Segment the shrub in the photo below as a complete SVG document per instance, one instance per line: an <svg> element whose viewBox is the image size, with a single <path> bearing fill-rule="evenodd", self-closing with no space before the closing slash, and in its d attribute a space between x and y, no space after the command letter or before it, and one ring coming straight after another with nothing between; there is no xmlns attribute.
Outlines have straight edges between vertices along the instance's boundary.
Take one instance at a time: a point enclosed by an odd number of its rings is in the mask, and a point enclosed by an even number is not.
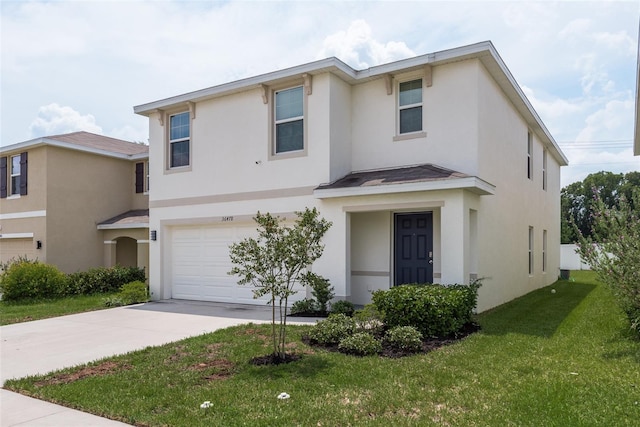
<svg viewBox="0 0 640 427"><path fill-rule="evenodd" d="M386 325L391 328L398 326L413 326L425 337L444 337L456 333L467 323L471 321L472 312L477 302L477 293L481 283L475 282L469 285L407 285L397 286L389 290L382 290L373 292L373 302L378 310L384 314Z"/></svg>
<svg viewBox="0 0 640 427"><path fill-rule="evenodd" d="M382 349L381 343L374 338L370 333L360 332L352 335L341 340L338 347L341 352L360 356L373 355L379 353Z"/></svg>
<svg viewBox="0 0 640 427"><path fill-rule="evenodd" d="M70 274L65 293L67 295L83 295L101 293L110 293L119 291L121 287L125 284L136 281L144 282L146 278L144 270L136 267L126 267L117 266L109 268L103 267L93 268L84 272L78 272Z"/></svg>
<svg viewBox="0 0 640 427"><path fill-rule="evenodd" d="M147 302L149 298L148 286L144 282L140 281L134 281L126 284L122 286L120 291L118 295L127 305L132 304Z"/></svg>
<svg viewBox="0 0 640 427"><path fill-rule="evenodd" d="M419 352L422 348L422 335L415 327L409 326L398 326L387 331L385 338L385 342L391 347L398 350L413 352Z"/></svg>
<svg viewBox="0 0 640 427"><path fill-rule="evenodd" d="M384 318L381 312L372 304L367 304L362 309L354 311L353 317L356 322L356 329L361 332L367 332L377 336L382 334L384 330Z"/></svg>
<svg viewBox="0 0 640 427"><path fill-rule="evenodd" d="M21 258L3 267L5 268L0 278L0 289L3 299L8 301L35 298L54 298L59 297L65 287L66 279L66 275L52 265Z"/></svg>
<svg viewBox="0 0 640 427"><path fill-rule="evenodd" d="M343 314L331 314L327 319L317 322L311 329L309 333L309 337L311 341L321 345L327 345L338 344L343 339L354 333L355 325L355 321L351 318Z"/></svg>
<svg viewBox="0 0 640 427"><path fill-rule="evenodd" d="M348 301L344 300L340 300L331 304L331 314L343 314L348 316L352 316L355 310L354 304Z"/></svg>
<svg viewBox="0 0 640 427"><path fill-rule="evenodd" d="M329 280L317 274L308 271L303 278L303 283L311 287L313 296L317 302L318 310L324 313L327 313L327 304L335 295L333 291L333 288L330 284Z"/></svg>
<svg viewBox="0 0 640 427"><path fill-rule="evenodd" d="M290 312L292 315L304 313L312 313L317 311L317 304L313 299L305 298L305 299L294 302L290 308Z"/></svg>
<svg viewBox="0 0 640 427"><path fill-rule="evenodd" d="M113 296L109 297L104 300L104 305L108 307L115 307L128 305L145 302L149 301L148 291L148 287L144 282L138 281L134 281L124 285L120 288L120 292Z"/></svg>

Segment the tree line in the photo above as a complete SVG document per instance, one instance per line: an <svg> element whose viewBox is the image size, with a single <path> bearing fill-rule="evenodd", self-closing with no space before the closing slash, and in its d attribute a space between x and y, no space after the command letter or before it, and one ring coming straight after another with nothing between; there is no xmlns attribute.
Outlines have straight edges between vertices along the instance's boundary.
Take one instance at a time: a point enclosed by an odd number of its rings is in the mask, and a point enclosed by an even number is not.
<svg viewBox="0 0 640 427"><path fill-rule="evenodd" d="M601 201L606 209L618 209L623 199L629 203L632 210L640 209L634 202L633 191L640 191L640 172L631 172L624 174L601 171L587 176L584 180L570 184L561 190L561 243L574 243L579 241L579 236L576 227L584 237L593 237L594 218L593 211L597 200Z"/></svg>

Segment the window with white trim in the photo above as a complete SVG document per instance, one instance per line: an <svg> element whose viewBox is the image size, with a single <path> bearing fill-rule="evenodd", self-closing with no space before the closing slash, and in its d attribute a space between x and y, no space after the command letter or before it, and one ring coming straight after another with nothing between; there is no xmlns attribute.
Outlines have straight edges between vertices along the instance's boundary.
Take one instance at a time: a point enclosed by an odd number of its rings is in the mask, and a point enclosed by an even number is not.
<svg viewBox="0 0 640 427"><path fill-rule="evenodd" d="M534 228L530 226L529 228L528 249L528 271L529 275L533 275L534 271Z"/></svg>
<svg viewBox="0 0 640 427"><path fill-rule="evenodd" d="M529 131L527 135L527 178L531 180L532 178L533 180L533 136L531 132Z"/></svg>
<svg viewBox="0 0 640 427"><path fill-rule="evenodd" d="M304 97L303 86L299 86L274 92L274 145L273 152L277 154L304 150Z"/></svg>
<svg viewBox="0 0 640 427"><path fill-rule="evenodd" d="M423 131L423 104L422 79L408 81L399 83L398 98L398 134L404 134Z"/></svg>
<svg viewBox="0 0 640 427"><path fill-rule="evenodd" d="M547 267L547 230L543 230L542 253L542 271L546 273Z"/></svg>
<svg viewBox="0 0 640 427"><path fill-rule="evenodd" d="M169 168L178 168L188 166L190 165L190 129L191 127L190 112L182 112L180 113L171 115L169 119Z"/></svg>
<svg viewBox="0 0 640 427"><path fill-rule="evenodd" d="M20 195L20 188L21 166L21 155L11 156L10 175L10 195L13 196Z"/></svg>
<svg viewBox="0 0 640 427"><path fill-rule="evenodd" d="M547 190L547 149L543 150L542 165L542 186L543 190Z"/></svg>

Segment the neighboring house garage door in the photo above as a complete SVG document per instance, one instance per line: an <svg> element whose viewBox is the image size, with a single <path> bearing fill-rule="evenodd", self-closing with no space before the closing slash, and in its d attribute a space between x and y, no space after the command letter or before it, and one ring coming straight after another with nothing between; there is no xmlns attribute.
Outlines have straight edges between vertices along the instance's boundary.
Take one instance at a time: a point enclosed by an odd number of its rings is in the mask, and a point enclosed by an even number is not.
<svg viewBox="0 0 640 427"><path fill-rule="evenodd" d="M244 238L257 236L256 225L252 224L238 226L202 226L174 227L172 231L171 268L172 298L179 299L236 303L251 304L265 304L268 298L264 297L258 300L254 299L251 285L237 285L238 277L226 274L233 268L229 255L229 245ZM305 297L305 292L302 290L290 299L290 303Z"/></svg>
<svg viewBox="0 0 640 427"><path fill-rule="evenodd" d="M35 248L33 238L6 238L4 239L0 239L0 262L4 263L14 258L23 257L25 256L30 259L38 259L38 254Z"/></svg>

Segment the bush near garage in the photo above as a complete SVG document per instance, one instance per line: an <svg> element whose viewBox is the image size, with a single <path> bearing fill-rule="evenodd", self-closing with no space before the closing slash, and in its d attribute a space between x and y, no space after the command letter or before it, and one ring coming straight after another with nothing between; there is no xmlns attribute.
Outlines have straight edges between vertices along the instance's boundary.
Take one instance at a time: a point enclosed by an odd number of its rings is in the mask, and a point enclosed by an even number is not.
<svg viewBox="0 0 640 427"><path fill-rule="evenodd" d="M127 267L116 266L112 267L103 267L93 268L86 271L69 274L65 295L84 295L100 293L109 293L118 292L122 286L128 283L138 281L145 282L146 278L144 269L133 267Z"/></svg>
<svg viewBox="0 0 640 427"><path fill-rule="evenodd" d="M2 273L0 276L0 292L2 292L2 299L6 301L13 301L29 299L46 298L54 298L62 296L64 290L66 286L67 277L57 267L34 260L29 260L25 258L19 258L2 266Z"/></svg>
<svg viewBox="0 0 640 427"><path fill-rule="evenodd" d="M113 307L122 306L146 302L149 300L149 293L147 284L141 281L134 281L124 285L120 288L120 292L113 296L105 299L104 304L108 307Z"/></svg>
<svg viewBox="0 0 640 427"><path fill-rule="evenodd" d="M397 286L387 290L380 290L373 293L373 303L379 311L383 313L385 323L388 328L399 326L413 326L425 337L446 337L455 334L471 321L472 315L477 303L477 298L480 281L467 285L444 285L434 284L418 285L414 284Z"/></svg>

